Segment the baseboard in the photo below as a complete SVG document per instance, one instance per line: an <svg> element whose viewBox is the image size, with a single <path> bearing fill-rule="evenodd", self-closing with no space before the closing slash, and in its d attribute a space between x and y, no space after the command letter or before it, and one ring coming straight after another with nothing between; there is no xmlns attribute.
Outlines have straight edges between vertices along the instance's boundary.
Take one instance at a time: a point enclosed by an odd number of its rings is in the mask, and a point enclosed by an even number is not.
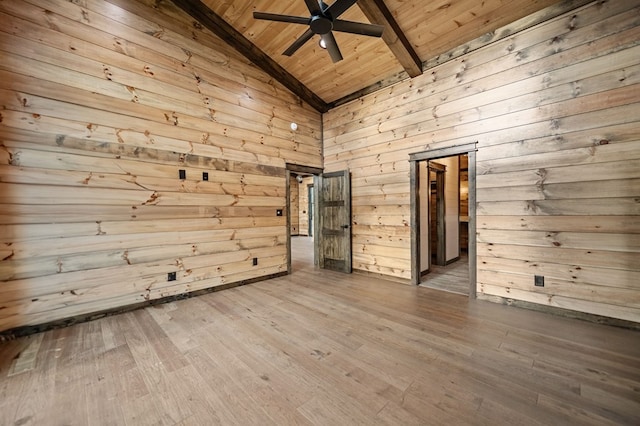
<svg viewBox="0 0 640 426"><path fill-rule="evenodd" d="M492 295L483 295L478 292L477 299L480 300L542 312L548 313L553 315L576 319L606 325L636 330L640 330L640 323L626 320L608 317L595 314L581 312L558 307L545 305L498 296Z"/></svg>
<svg viewBox="0 0 640 426"><path fill-rule="evenodd" d="M462 257L458 256L445 262L446 264L445 266L449 265L460 260L461 258Z"/></svg>
<svg viewBox="0 0 640 426"><path fill-rule="evenodd" d="M286 272L280 272L278 273L249 279L185 293L123 306L96 312L88 313L36 325L21 326L0 332L0 342L6 341L50 330L69 326L80 323L91 321L105 317L133 311L139 309L147 307L195 297L206 294L263 281L283 276L289 274Z"/></svg>

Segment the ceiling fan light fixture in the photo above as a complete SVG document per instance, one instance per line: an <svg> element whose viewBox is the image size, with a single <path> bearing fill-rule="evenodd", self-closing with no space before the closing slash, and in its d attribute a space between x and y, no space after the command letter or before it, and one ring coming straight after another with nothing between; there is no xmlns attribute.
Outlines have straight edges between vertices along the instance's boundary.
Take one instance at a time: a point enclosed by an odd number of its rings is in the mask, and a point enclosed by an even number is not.
<svg viewBox="0 0 640 426"><path fill-rule="evenodd" d="M256 19L297 24L308 25L308 29L300 36L282 53L286 56L291 56L316 34L321 36L320 47L327 50L333 63L340 62L343 58L332 31L376 37L381 37L384 27L379 25L355 22L337 19L340 15L356 3L356 0L336 0L329 6L321 0L304 0L310 14L308 18L304 17L285 15L254 11L252 16Z"/></svg>

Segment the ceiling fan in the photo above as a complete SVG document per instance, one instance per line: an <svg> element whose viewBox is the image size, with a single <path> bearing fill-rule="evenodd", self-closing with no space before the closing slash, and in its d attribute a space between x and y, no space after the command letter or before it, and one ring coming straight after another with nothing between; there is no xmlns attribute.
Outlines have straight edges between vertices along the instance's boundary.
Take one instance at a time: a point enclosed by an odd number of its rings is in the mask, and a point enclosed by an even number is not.
<svg viewBox="0 0 640 426"><path fill-rule="evenodd" d="M310 27L282 53L287 56L291 56L301 47L316 34L320 35L322 44L328 51L334 63L343 59L342 55L331 30L348 33L377 37L381 37L384 27L380 25L368 24L337 19L345 11L355 4L357 0L337 0L329 6L321 0L304 0L310 13L310 17L302 17L261 12L253 12L253 17L257 19L290 23L306 25Z"/></svg>

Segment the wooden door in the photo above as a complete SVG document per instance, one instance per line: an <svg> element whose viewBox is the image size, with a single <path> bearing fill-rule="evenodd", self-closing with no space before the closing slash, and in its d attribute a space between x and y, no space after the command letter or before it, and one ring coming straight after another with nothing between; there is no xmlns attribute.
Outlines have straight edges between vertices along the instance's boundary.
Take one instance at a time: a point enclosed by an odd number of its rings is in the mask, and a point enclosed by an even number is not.
<svg viewBox="0 0 640 426"><path fill-rule="evenodd" d="M350 176L348 170L319 175L316 187L317 191L316 205L318 213L315 218L318 232L316 233L318 254L317 258L319 267L347 273L351 273L352 269L351 248L351 207Z"/></svg>

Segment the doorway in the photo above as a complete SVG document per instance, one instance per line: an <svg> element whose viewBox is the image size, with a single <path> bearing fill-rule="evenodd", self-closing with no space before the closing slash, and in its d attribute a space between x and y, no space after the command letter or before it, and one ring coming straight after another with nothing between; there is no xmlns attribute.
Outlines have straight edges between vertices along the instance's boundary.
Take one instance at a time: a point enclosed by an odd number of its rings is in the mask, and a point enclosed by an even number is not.
<svg viewBox="0 0 640 426"><path fill-rule="evenodd" d="M313 233L314 212L315 204L314 183L321 174L322 169L292 164L286 164L286 192L287 264L287 270L289 274L294 269L313 268L317 261L315 254L317 250L315 248L316 242Z"/></svg>
<svg viewBox="0 0 640 426"><path fill-rule="evenodd" d="M421 227L427 229L421 242L428 254L422 256L420 285L426 287L465 295L469 293L468 242L467 234L468 216L468 154L462 154L434 160L426 160L426 173L421 178L426 186L426 205L420 216Z"/></svg>
<svg viewBox="0 0 640 426"><path fill-rule="evenodd" d="M289 227L290 231L289 241L291 249L289 257L291 261L291 270L297 270L312 268L317 263L315 257L315 240L313 236L314 198L313 190L314 186L315 175L306 173L292 173L290 179L289 201L290 223Z"/></svg>
<svg viewBox="0 0 640 426"><path fill-rule="evenodd" d="M412 283L425 286L468 295L472 297L476 297L476 272L475 239L467 237L475 234L475 143L456 147L411 154L411 217Z"/></svg>
<svg viewBox="0 0 640 426"><path fill-rule="evenodd" d="M287 273L292 273L292 253L301 254L292 249L294 242L297 248L309 254L309 249L299 248L296 239L305 238L313 244L312 258L313 266L348 273L352 271L350 173L348 169L324 174L322 169L286 163L286 217ZM301 203L300 197L305 197Z"/></svg>

